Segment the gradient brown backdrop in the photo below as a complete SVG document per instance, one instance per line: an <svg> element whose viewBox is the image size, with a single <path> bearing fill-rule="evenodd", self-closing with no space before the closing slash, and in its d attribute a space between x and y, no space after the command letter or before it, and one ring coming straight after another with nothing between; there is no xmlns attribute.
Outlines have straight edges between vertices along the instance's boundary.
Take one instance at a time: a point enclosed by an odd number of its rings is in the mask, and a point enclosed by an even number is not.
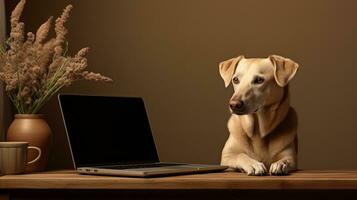
<svg viewBox="0 0 357 200"><path fill-rule="evenodd" d="M89 56L90 70L101 72L115 79L115 84L80 82L61 92L104 95L141 96L145 99L153 131L161 159L165 161L219 163L221 150L228 135L226 125L229 115L227 104L233 88L225 89L218 73L218 62L242 54L248 57L265 57L271 54L278 54L289 57L298 62L301 68L291 85L292 104L299 113L299 168L340 169L357 168L356 96L357 50L357 1L320 0L280 1L200 0L87 0L65 1L28 0L24 17L28 31L33 31L51 15L58 16L67 3L75 5L68 25L70 32L68 36L71 53L87 45L92 49ZM55 136L50 168L70 167L70 159L56 98L51 101L41 112L48 115L48 121L54 132ZM7 11L13 8L17 1L7 0Z"/></svg>

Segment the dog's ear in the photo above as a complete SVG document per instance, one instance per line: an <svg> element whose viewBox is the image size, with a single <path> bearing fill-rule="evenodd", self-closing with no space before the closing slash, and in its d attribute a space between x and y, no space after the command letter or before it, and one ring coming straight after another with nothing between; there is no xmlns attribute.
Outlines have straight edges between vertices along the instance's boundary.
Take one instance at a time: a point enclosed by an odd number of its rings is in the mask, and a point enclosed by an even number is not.
<svg viewBox="0 0 357 200"><path fill-rule="evenodd" d="M289 82L295 75L299 67L299 65L291 59L276 55L270 55L269 58L272 63L273 63L274 67L274 76L276 81L278 85L282 87L286 86Z"/></svg>
<svg viewBox="0 0 357 200"><path fill-rule="evenodd" d="M236 67L241 59L245 58L244 57L243 55L224 61L219 64L219 72L221 76L224 81L225 85L225 87L228 87L230 83Z"/></svg>

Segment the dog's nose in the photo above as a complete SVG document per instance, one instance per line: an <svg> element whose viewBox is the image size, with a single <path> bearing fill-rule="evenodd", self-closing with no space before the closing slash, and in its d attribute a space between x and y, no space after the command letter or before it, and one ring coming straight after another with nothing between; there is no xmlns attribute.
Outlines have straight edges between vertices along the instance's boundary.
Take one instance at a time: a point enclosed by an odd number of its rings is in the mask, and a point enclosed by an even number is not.
<svg viewBox="0 0 357 200"><path fill-rule="evenodd" d="M238 110L242 109L242 108L244 105L243 101L239 100L231 100L229 104L230 108L233 110Z"/></svg>

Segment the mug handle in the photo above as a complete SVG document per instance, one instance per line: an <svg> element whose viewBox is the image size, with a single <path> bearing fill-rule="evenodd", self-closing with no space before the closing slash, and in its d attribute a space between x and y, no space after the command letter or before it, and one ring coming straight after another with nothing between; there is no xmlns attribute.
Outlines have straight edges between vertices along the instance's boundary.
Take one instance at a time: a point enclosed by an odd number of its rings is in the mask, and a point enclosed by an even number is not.
<svg viewBox="0 0 357 200"><path fill-rule="evenodd" d="M28 149L34 149L38 151L38 156L34 159L33 160L28 162L27 164L31 164L39 160L41 156L41 149L37 147L33 146L29 146Z"/></svg>

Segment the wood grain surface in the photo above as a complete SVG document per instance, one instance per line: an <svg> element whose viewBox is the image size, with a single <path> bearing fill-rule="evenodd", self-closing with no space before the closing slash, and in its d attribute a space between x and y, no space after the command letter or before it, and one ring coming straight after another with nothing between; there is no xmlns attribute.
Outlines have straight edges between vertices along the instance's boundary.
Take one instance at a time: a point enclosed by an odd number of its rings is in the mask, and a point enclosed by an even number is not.
<svg viewBox="0 0 357 200"><path fill-rule="evenodd" d="M128 189L133 189L137 190L146 189L352 189L357 190L357 170L341 171L327 171L305 170L298 171L287 176L263 176L259 177L253 176L248 176L242 173L232 172L215 173L177 176L157 178L132 178L105 176L79 175L74 171L66 170L64 171L51 171L32 174L14 175L6 175L0 177L0 190L19 189L109 189L113 190Z"/></svg>

